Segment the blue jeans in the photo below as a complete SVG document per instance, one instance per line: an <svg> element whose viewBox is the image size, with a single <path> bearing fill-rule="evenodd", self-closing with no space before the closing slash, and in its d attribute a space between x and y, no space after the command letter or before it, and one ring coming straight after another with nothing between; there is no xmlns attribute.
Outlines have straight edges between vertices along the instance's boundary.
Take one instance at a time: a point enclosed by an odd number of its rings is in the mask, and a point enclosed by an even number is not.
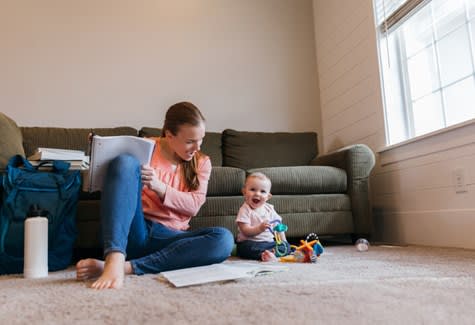
<svg viewBox="0 0 475 325"><path fill-rule="evenodd" d="M122 252L130 262L134 273L140 275L147 273L158 273L163 271L219 263L225 260L231 253L234 242L233 235L229 230L219 227L204 228L193 231L182 231L171 229L159 223L153 222L145 219L142 208L141 195L142 186L139 161L131 155L120 155L109 163L103 190L101 194L101 220L104 250L104 256L111 252Z"/></svg>
<svg viewBox="0 0 475 325"><path fill-rule="evenodd" d="M239 257L247 259L261 260L261 254L266 250L272 251L275 247L275 242L259 241L245 240L237 243L237 250L236 252Z"/></svg>

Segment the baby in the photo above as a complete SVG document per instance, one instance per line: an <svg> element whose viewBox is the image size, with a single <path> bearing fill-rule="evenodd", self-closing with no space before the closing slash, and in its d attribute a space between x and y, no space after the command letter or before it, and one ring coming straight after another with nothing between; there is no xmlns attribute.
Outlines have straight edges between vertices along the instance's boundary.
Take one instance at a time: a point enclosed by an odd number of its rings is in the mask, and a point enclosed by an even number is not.
<svg viewBox="0 0 475 325"><path fill-rule="evenodd" d="M282 218L277 214L272 205L266 202L273 196L270 192L271 186L271 182L269 178L262 173L256 172L247 176L244 187L242 191L244 196L245 201L239 210L236 221L238 227L237 246L237 255L243 258L267 261L278 261L273 251L275 244L273 233L269 230L274 222L281 222ZM281 238L285 241L287 239Z"/></svg>

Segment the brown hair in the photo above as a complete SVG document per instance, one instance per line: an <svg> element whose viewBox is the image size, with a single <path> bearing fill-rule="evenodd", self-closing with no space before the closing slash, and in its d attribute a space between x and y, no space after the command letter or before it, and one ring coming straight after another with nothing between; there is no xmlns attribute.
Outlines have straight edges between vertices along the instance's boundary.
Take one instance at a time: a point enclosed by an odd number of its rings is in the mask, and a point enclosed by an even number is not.
<svg viewBox="0 0 475 325"><path fill-rule="evenodd" d="M165 120L162 131L162 136L164 137L167 130L176 136L181 125L188 124L192 126L198 126L206 121L198 108L193 104L189 102L180 102L171 106L167 111L165 116ZM197 152L190 161L181 160L180 164L182 167L182 171L187 187L191 190L196 190L200 185L197 173L198 162L202 153Z"/></svg>

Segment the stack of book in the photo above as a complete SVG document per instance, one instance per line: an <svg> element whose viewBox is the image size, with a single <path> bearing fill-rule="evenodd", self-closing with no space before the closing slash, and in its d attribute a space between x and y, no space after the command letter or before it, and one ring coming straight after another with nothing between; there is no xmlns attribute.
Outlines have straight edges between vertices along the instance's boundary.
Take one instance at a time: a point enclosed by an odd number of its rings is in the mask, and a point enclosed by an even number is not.
<svg viewBox="0 0 475 325"><path fill-rule="evenodd" d="M33 166L41 165L45 161L56 160L60 160L65 161L70 163L72 169L89 169L89 156L86 156L85 151L65 149L51 148L43 148L41 147L36 149L34 154L28 157L28 159Z"/></svg>

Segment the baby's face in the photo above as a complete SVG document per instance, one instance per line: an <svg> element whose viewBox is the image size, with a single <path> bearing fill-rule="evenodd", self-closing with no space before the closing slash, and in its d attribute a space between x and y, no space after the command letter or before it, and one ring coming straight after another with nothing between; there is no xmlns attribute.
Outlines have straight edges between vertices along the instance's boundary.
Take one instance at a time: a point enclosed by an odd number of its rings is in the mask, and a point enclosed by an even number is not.
<svg viewBox="0 0 475 325"><path fill-rule="evenodd" d="M270 191L271 185L268 180L262 179L256 177L252 177L247 179L243 192L245 198L245 202L253 209L258 208L265 204L265 202L271 197Z"/></svg>

